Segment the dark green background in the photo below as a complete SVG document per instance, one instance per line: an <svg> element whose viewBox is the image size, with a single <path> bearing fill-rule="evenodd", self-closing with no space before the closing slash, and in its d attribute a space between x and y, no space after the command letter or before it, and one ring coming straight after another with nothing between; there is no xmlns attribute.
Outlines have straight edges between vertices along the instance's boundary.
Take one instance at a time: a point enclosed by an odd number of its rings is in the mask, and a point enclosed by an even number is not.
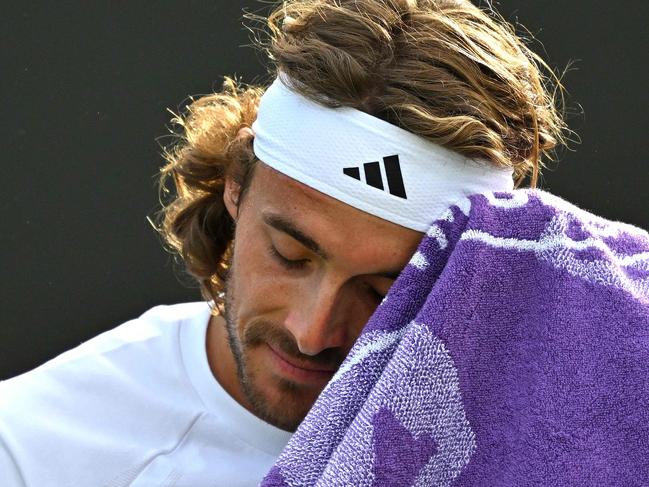
<svg viewBox="0 0 649 487"><path fill-rule="evenodd" d="M101 332L138 315L153 305L199 299L198 289L183 284L146 218L158 209L154 176L162 161L158 139L166 134L170 116L166 108L176 111L191 96L219 89L223 74L236 74L249 82L265 79L261 55L248 46L250 33L241 27L242 9L266 8L262 3L250 1L15 2L4 6L0 23L0 71L2 118L0 135L3 196L0 200L0 379L23 372ZM576 61L563 81L570 92L571 126L583 139L573 152L560 153L561 163L544 177L543 187L603 216L648 227L647 194L649 175L645 153L648 119L647 30L648 2L594 2L590 0L506 1L495 5L509 21L521 21L538 39L533 48L559 70Z"/></svg>

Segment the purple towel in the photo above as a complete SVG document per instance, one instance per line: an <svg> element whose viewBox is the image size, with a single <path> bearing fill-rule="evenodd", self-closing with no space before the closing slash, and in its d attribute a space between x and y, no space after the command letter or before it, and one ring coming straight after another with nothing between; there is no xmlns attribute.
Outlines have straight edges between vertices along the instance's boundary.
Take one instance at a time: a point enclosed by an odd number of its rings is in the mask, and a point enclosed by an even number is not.
<svg viewBox="0 0 649 487"><path fill-rule="evenodd" d="M541 190L516 190L510 193L477 194L454 206L432 225L416 252L366 326L342 366L328 384L261 485L266 486L528 486L622 486L649 485L649 234L639 228L599 218Z"/></svg>

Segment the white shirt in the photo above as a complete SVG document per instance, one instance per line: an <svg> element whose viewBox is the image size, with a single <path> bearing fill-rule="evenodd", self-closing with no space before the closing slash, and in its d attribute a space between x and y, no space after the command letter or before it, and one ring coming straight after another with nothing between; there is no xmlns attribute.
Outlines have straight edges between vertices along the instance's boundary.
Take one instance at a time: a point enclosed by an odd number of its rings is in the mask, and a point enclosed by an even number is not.
<svg viewBox="0 0 649 487"><path fill-rule="evenodd" d="M0 383L0 484L4 487L24 486L33 487L152 487L252 486L259 484L292 435L262 421L245 409L226 393L211 373L206 354L206 333L209 315L207 302L153 307L140 317L94 338L27 373Z"/></svg>

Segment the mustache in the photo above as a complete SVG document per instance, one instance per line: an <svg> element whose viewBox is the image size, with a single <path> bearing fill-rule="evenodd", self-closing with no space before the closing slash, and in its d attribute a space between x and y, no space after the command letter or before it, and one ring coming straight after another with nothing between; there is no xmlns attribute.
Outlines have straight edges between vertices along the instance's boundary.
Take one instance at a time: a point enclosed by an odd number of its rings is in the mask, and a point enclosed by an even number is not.
<svg viewBox="0 0 649 487"><path fill-rule="evenodd" d="M243 333L242 340L243 345L250 347L261 345L265 343L269 343L289 357L295 359L300 362L307 362L317 367L326 369L333 368L338 369L347 355L347 351L337 348L326 349L315 355L306 355L301 353L295 341L290 334L281 327L269 321L263 320L250 323Z"/></svg>

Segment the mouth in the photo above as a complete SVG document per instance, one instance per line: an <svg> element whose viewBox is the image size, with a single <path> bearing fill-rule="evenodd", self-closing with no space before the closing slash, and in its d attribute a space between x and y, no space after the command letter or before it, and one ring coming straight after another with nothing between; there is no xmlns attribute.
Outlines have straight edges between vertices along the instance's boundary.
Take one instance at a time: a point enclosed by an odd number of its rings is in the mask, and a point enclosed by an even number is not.
<svg viewBox="0 0 649 487"><path fill-rule="evenodd" d="M267 343L266 346L271 357L272 364L279 374L292 381L312 386L324 386L332 377L338 368L330 367L298 360L293 357L289 357L280 350Z"/></svg>

